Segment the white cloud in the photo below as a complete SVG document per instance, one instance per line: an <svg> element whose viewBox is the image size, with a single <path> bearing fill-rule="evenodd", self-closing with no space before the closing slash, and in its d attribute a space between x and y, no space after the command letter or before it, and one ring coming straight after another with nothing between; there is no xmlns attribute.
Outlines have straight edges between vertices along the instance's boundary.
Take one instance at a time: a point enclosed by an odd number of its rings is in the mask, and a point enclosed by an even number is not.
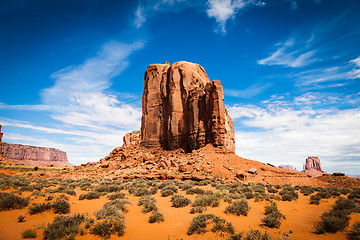
<svg viewBox="0 0 360 240"><path fill-rule="evenodd" d="M348 74L349 78L353 79L360 78L360 55L359 57L350 61L350 63L354 64L355 66Z"/></svg>
<svg viewBox="0 0 360 240"><path fill-rule="evenodd" d="M276 46L279 46L277 50L272 53L269 57L259 60L258 59L258 64L263 65L279 65L296 68L297 67L303 67L308 65L318 60L314 56L317 50L308 50L305 48L299 47L294 38L290 38L285 42L276 44Z"/></svg>
<svg viewBox="0 0 360 240"><path fill-rule="evenodd" d="M360 107L341 109L334 107L326 107L318 108L319 104L326 103L332 96L324 98L316 93L308 93L297 97L293 101L279 100L276 101L270 100L261 106L249 105L236 105L229 108L230 114L237 126L241 126L236 132L236 151L238 155L259 161L272 163L277 165L284 164L291 164L301 170L303 164L307 156L314 155L320 157L324 169L330 171L337 171L338 166L343 165L343 161L347 161L348 165L347 168L342 170L353 174L360 171L360 166L358 160L360 156ZM346 103L351 98L358 98L358 96L346 97L336 99L336 104Z"/></svg>
<svg viewBox="0 0 360 240"><path fill-rule="evenodd" d="M209 0L207 3L208 7L207 11L207 15L210 17L215 18L218 24L218 28L215 30L218 31L219 29L222 34L226 34L226 24L229 19L234 18L237 13L242 9L249 5L254 5L261 6L265 5L265 3L261 1L255 1L235 0Z"/></svg>
<svg viewBox="0 0 360 240"><path fill-rule="evenodd" d="M270 87L273 84L267 83L256 83L247 88L243 90L224 89L224 94L228 96L243 98L251 98L260 94Z"/></svg>

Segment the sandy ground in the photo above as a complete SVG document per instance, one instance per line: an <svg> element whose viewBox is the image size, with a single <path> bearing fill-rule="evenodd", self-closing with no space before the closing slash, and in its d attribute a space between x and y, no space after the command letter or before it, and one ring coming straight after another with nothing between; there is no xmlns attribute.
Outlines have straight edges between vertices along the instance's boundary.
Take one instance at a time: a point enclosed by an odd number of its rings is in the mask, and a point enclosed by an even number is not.
<svg viewBox="0 0 360 240"><path fill-rule="evenodd" d="M268 201L255 202L253 198L248 201L251 208L247 216L242 216L228 215L224 213L224 208L229 204L221 200L220 206L215 208L209 207L205 213L212 213L229 221L234 225L236 231L241 231L246 232L251 229L257 229L263 232L266 230L272 237L281 237L285 234L291 232L290 236L294 239L346 239L346 234L341 232L334 234L318 235L313 232L313 224L321 219L318 217L324 212L330 210L332 205L336 200L336 198L321 200L321 205L313 205L309 204L309 196L304 196L299 193L299 199L291 202L283 201L276 201L279 209L287 218L283 220L280 229L270 229L261 226L261 220L264 216L264 208ZM129 211L125 215L126 232L124 236L120 237L114 235L109 239L127 239L131 240L152 239L166 240L169 239L224 239L210 231L204 234L196 234L189 236L186 233L192 219L195 215L189 213L190 206L182 208L175 208L171 207L170 197L161 197L159 191L154 197L156 198L159 211L164 214L165 221L161 223L148 224L148 218L151 213L145 214L141 212L142 206L136 206L140 197L127 196L127 200L133 204L128 206ZM8 240L17 239L21 239L21 232L27 229L37 229L37 239L42 239L42 232L44 227L51 222L56 215L49 211L41 214L29 215L27 207L22 209L9 211L0 211L0 239ZM95 210L100 209L108 200L105 195L99 199L78 201L78 196L84 192L76 188L77 196L70 196L69 202L71 205L71 213L86 213L92 218ZM351 213L351 219L350 226L357 221L360 221L360 213ZM102 239L91 234L84 234L86 235L76 237L76 239ZM45 197L39 197L30 201L30 205L36 202L45 202ZM26 214L25 222L19 223L16 218L21 214ZM179 191L180 194L185 195L193 200L196 195L186 195L184 191ZM24 192L21 196L28 196L31 192ZM201 188L215 189L209 186L206 186Z"/></svg>

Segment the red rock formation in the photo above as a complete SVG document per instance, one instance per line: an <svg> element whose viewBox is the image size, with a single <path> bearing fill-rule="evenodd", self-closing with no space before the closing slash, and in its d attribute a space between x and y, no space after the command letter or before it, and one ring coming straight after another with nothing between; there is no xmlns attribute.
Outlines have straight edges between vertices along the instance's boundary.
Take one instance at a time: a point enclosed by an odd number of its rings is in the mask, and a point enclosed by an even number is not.
<svg viewBox="0 0 360 240"><path fill-rule="evenodd" d="M132 145L138 144L140 141L140 131L135 131L127 133L126 133L123 138L123 143L122 147L128 147Z"/></svg>
<svg viewBox="0 0 360 240"><path fill-rule="evenodd" d="M186 62L177 62L170 66L170 63L149 65L145 74L145 78L142 103L141 145L148 147L161 147L168 150L173 149L182 148L189 152L202 147L209 143L215 146L223 146L231 152L235 152L235 142L233 124L223 102L223 90L220 81L216 80L211 82L203 68L197 64Z"/></svg>
<svg viewBox="0 0 360 240"><path fill-rule="evenodd" d="M3 151L2 142L3 132L2 134L1 129L2 125L0 123L0 156L3 156Z"/></svg>
<svg viewBox="0 0 360 240"><path fill-rule="evenodd" d="M303 172L311 176L316 177L320 176L324 174L326 174L326 172L321 169L320 159L318 157L314 156L309 156L306 160L306 162L303 167Z"/></svg>
<svg viewBox="0 0 360 240"><path fill-rule="evenodd" d="M19 144L15 144L3 142L3 148L5 157L16 163L22 163L26 165L46 165L51 164L61 166L69 166L73 165L68 162L66 153L57 149L53 148L39 147L24 145Z"/></svg>

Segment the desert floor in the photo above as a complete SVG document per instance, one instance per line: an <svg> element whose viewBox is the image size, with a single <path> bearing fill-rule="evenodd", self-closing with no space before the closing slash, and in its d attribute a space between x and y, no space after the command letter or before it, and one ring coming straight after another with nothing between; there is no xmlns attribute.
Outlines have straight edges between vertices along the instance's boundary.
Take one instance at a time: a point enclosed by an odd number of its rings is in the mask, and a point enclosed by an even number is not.
<svg viewBox="0 0 360 240"><path fill-rule="evenodd" d="M56 192L50 192L61 185L74 190L77 196L66 194L70 207L70 215L74 213L85 213L87 217L95 219L94 212L102 208L105 203L110 201L107 197L108 192L102 192L103 196L97 199L89 199L79 200L80 195L96 190L96 186L103 183L115 185L123 185L142 180L120 180L102 179L92 180L91 185L87 190L82 184L86 180L76 179L48 179L53 182L52 186L45 186L40 191L29 189L23 186L28 186L46 183L47 178L36 178L26 175L28 171L24 172L25 177L11 177L12 171L1 169L0 176L2 192L13 193L22 197L30 197L29 205L20 209L4 210L0 211L0 239L22 239L21 233L28 229L35 229L37 234L36 239L43 239L44 228L58 215L49 210L33 215L29 214L29 207L36 203L49 202L48 196L52 195L55 199L64 193L60 190ZM218 207L206 207L206 214L212 213L232 223L236 232L247 232L251 229L259 230L263 233L266 231L276 239L347 239L346 233L354 223L360 221L360 213L354 212L350 214L350 223L344 231L335 233L315 234L313 225L320 220L320 214L330 210L337 199L347 195L333 196L327 199L321 199L319 205L310 204L310 195L304 196L296 187L299 198L292 201L283 201L278 198L270 200L277 203L278 209L287 218L282 220L280 228L270 228L263 226L261 220L265 215L265 207L271 201L257 198L247 199L250 208L247 216L240 215L226 214L224 209L230 204L224 201L228 192L223 193ZM228 239L228 234L213 233L209 228L206 233L187 235L187 231L193 218L200 213L190 214L191 204L187 206L178 208L172 207L171 196L162 197L160 189L154 195L159 212L163 213L165 220L159 223L149 223L148 220L151 213L142 213L142 206L138 206L139 197L131 195L126 187L117 192L124 193L126 200L131 203L126 205L128 211L124 213L125 217L124 222L126 226L125 233L121 238L115 234L111 235L110 239L219 239ZM89 232L91 228L85 229L83 222L80 226L84 235L77 234L75 239L104 239ZM192 182L194 188L199 188L216 192L215 183L203 182L199 184ZM185 196L193 202L198 194L188 194L179 187L177 194ZM158 187L163 181L147 181L146 182ZM177 181L167 181L167 183L179 186L183 182ZM24 222L18 222L18 215L26 215ZM257 185L253 183L239 184L243 187L247 186L252 187ZM272 196L280 196L276 193ZM31 184L22 183L27 181Z"/></svg>

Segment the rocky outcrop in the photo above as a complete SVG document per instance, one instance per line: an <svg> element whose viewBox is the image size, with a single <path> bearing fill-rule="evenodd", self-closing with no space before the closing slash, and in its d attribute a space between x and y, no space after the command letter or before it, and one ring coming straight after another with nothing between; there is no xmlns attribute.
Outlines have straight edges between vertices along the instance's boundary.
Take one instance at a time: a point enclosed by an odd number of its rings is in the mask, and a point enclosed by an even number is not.
<svg viewBox="0 0 360 240"><path fill-rule="evenodd" d="M145 74L145 78L142 101L141 145L147 147L161 147L168 150L181 148L188 152L202 147L209 143L216 147L221 145L233 153L235 150L235 141L233 125L232 121L224 105L223 90L220 81L216 80L211 82L203 68L197 64L182 61L170 65L169 63L149 65Z"/></svg>
<svg viewBox="0 0 360 240"><path fill-rule="evenodd" d="M0 123L0 157L3 156L3 152L2 141L3 133L1 131L2 126Z"/></svg>
<svg viewBox="0 0 360 240"><path fill-rule="evenodd" d="M140 131L135 131L127 133L126 133L123 138L123 143L122 147L129 147L133 145L138 144L140 141Z"/></svg>
<svg viewBox="0 0 360 240"><path fill-rule="evenodd" d="M5 157L16 163L22 163L26 165L47 165L51 164L61 166L69 166L73 165L68 162L66 153L57 149L53 148L40 147L9 143L3 142L3 148Z"/></svg>
<svg viewBox="0 0 360 240"><path fill-rule="evenodd" d="M321 169L320 159L318 157L314 156L309 156L306 160L306 162L303 167L303 172L311 176L316 177L320 176L324 174L326 174L326 172Z"/></svg>

